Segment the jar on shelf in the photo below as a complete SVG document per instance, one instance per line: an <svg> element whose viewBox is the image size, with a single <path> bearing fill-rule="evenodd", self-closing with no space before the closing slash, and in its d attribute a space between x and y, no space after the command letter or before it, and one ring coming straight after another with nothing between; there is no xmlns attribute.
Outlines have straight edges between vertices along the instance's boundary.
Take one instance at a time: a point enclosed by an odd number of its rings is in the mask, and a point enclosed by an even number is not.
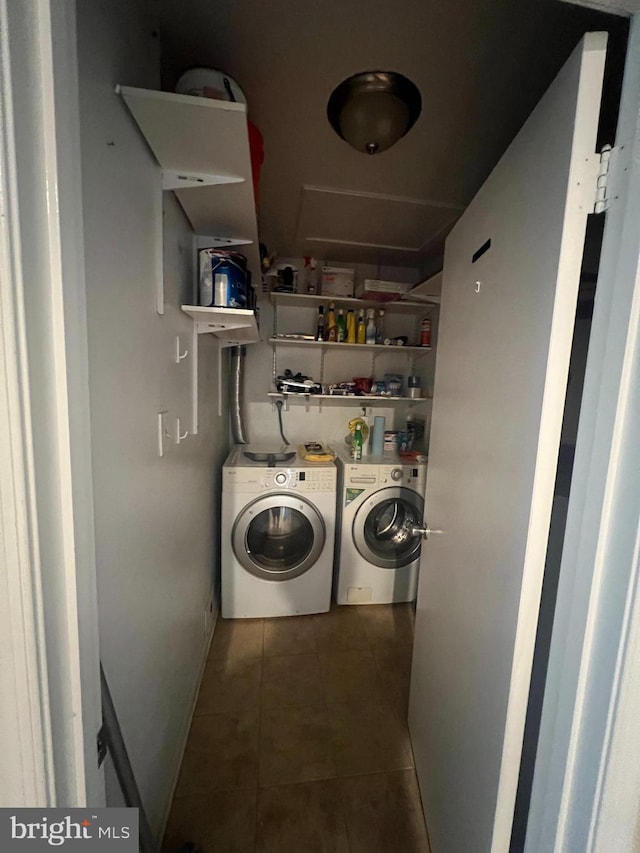
<svg viewBox="0 0 640 853"><path fill-rule="evenodd" d="M431 330L432 326L430 318L424 318L421 322L420 342L420 346L427 347L431 347Z"/></svg>

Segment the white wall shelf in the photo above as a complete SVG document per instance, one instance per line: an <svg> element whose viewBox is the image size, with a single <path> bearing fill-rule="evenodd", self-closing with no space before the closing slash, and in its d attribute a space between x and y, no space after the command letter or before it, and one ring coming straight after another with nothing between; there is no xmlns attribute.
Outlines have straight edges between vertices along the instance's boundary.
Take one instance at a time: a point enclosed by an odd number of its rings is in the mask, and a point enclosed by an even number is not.
<svg viewBox="0 0 640 853"><path fill-rule="evenodd" d="M379 406L389 407L406 404L410 406L428 403L428 398L397 397L365 395L361 396L349 395L314 394L274 392L269 392L267 397L283 400L304 403L319 401L329 401L337 404L362 407Z"/></svg>
<svg viewBox="0 0 640 853"><path fill-rule="evenodd" d="M260 281L260 264L257 227L245 104L121 86L115 89L123 98L153 153L163 173L162 189L174 191L196 234L210 235L222 245L243 245L255 284Z"/></svg>
<svg viewBox="0 0 640 853"><path fill-rule="evenodd" d="M442 270L434 275L415 285L406 295L406 299L415 303L427 304L432 303L440 304L443 275Z"/></svg>
<svg viewBox="0 0 640 853"><path fill-rule="evenodd" d="M386 312L425 316L439 306L428 302L403 300L388 301L368 300L346 297L336 297L328 295L295 294L271 291L270 296L271 302L277 307L292 307L301 308L318 306L322 305L326 306L330 302L334 302L337 307L351 308L355 310L371 308L378 310L382 309Z"/></svg>
<svg viewBox="0 0 640 853"><path fill-rule="evenodd" d="M324 351L335 349L347 349L353 352L364 351L369 351L375 354L381 355L385 354L392 355L400 355L404 353L410 353L415 356L418 355L425 355L431 351L432 347L406 346L387 346L376 344L365 344L341 343L299 339L281 338L269 338L269 343L276 346L292 346L299 347L318 348Z"/></svg>
<svg viewBox="0 0 640 853"><path fill-rule="evenodd" d="M239 344L249 344L258 342L260 338L255 314L253 310L216 307L204 307L188 305L182 305L181 309L194 320L197 334L213 333L224 347Z"/></svg>

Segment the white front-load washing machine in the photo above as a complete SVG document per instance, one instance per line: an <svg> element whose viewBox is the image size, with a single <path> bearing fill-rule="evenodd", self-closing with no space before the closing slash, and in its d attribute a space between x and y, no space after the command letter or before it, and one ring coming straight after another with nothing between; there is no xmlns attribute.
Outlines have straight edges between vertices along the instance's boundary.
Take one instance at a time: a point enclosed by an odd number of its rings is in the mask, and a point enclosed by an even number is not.
<svg viewBox="0 0 640 853"><path fill-rule="evenodd" d="M221 575L222 617L230 618L274 617L325 612L330 609L335 535L337 471L333 462L313 463L302 460L292 448L284 447L277 453L246 445L234 448L223 466Z"/></svg>
<svg viewBox="0 0 640 853"><path fill-rule="evenodd" d="M417 591L422 535L412 529L423 524L426 463L408 463L404 460L371 457L355 462L346 455L339 458L339 529L336 552L336 600L338 604L366 604L415 601Z"/></svg>

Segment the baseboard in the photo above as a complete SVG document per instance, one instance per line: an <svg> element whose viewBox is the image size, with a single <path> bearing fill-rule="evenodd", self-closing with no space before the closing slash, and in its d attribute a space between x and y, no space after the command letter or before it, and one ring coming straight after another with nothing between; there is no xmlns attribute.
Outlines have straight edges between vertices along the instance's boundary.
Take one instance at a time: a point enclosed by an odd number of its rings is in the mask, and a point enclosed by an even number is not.
<svg viewBox="0 0 640 853"><path fill-rule="evenodd" d="M160 849L163 841L173 802L180 771L187 743L191 725L202 680L209 654L210 648L218 618L220 607L216 606L212 619L212 626L205 645L205 651L201 663L200 670L196 685L189 707L189 712L186 719L179 756L168 802L161 825L157 841L158 849Z"/></svg>

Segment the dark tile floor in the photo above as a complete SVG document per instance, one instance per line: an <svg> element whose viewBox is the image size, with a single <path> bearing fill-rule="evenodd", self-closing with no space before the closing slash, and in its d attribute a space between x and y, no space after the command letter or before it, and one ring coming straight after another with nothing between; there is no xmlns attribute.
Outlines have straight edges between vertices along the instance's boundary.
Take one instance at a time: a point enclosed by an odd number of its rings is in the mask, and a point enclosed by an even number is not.
<svg viewBox="0 0 640 853"><path fill-rule="evenodd" d="M355 607L335 607L327 614L279 619L218 620L192 724L164 844L165 853L176 853L184 841L194 841L203 853L428 853L429 849L420 803L406 721L414 608L409 605Z"/></svg>

